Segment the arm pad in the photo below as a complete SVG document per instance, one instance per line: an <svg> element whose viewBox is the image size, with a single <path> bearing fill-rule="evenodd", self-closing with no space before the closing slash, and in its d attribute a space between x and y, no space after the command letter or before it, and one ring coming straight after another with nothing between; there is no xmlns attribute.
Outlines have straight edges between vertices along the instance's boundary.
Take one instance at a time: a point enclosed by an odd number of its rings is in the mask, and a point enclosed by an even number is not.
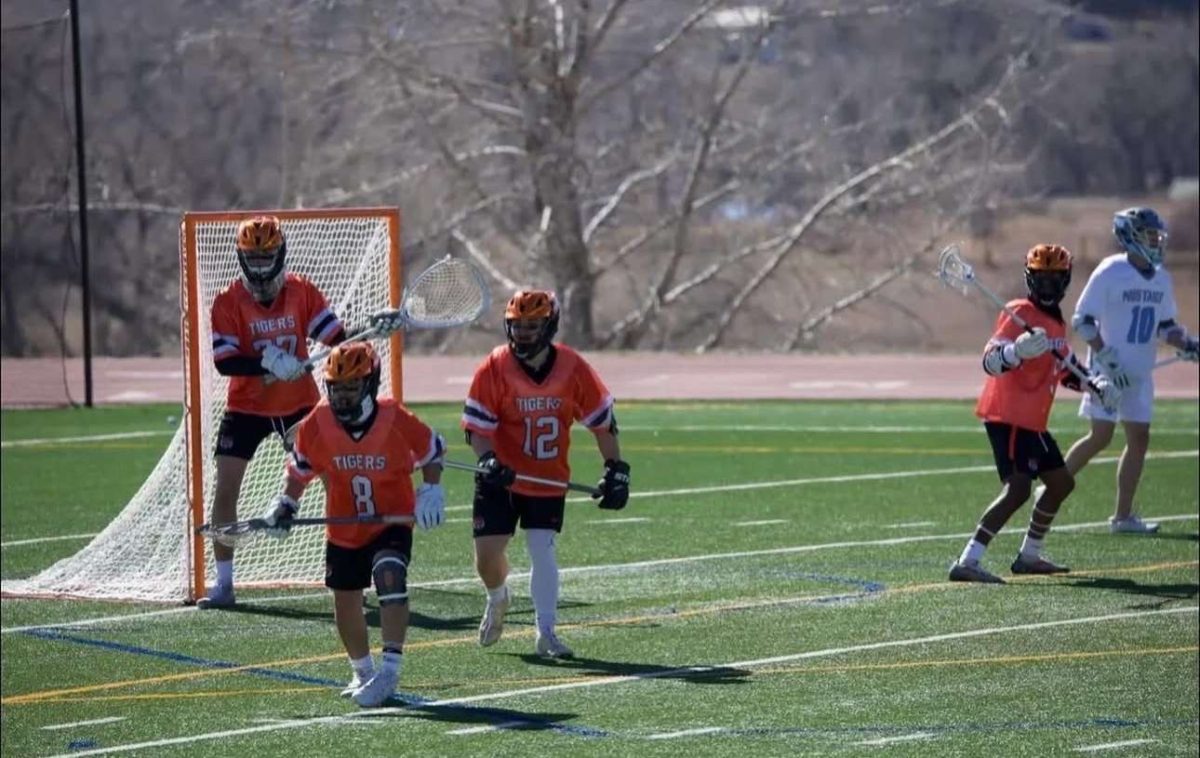
<svg viewBox="0 0 1200 758"><path fill-rule="evenodd" d="M257 357L234 355L215 362L215 366L219 374L226 376L260 376L268 373Z"/></svg>
<svg viewBox="0 0 1200 758"><path fill-rule="evenodd" d="M1072 327L1079 336L1085 341L1090 342L1099 337L1099 329L1094 318L1088 314L1076 313L1072 319Z"/></svg>

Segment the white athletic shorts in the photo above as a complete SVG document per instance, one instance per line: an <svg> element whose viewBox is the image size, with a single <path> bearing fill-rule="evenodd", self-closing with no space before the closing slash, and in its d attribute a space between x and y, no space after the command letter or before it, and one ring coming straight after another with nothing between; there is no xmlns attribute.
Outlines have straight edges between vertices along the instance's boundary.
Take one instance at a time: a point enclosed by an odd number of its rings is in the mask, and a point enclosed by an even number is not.
<svg viewBox="0 0 1200 758"><path fill-rule="evenodd" d="M1139 377L1131 376L1131 386L1123 391L1117 412L1113 413L1103 408L1090 391L1084 391L1078 416L1094 420L1139 422L1148 424L1152 421L1154 388L1152 376Z"/></svg>

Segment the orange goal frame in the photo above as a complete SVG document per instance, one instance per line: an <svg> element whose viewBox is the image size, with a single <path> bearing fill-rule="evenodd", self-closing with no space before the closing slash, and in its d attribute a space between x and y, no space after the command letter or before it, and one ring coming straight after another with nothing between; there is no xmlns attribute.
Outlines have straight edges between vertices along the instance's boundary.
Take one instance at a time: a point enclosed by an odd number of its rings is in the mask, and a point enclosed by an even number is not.
<svg viewBox="0 0 1200 758"><path fill-rule="evenodd" d="M181 335L185 382L184 414L186 418L188 530L192 539L188 569L191 575L190 602L202 597L207 593L204 540L196 531L204 522L204 455L201 420L199 411L201 400L200 371L202 346L191 336L200 334L201 315L198 289L197 226L204 223L235 222L258 215L274 215L282 221L355 217L386 219L389 232L389 299L392 308L399 307L402 297L402 259L400 243L400 211L394 207L365 207L359 208L225 211L213 212L185 212L180 226L180 271ZM397 332L390 338L393 342L390 358L392 396L402 400L402 332Z"/></svg>

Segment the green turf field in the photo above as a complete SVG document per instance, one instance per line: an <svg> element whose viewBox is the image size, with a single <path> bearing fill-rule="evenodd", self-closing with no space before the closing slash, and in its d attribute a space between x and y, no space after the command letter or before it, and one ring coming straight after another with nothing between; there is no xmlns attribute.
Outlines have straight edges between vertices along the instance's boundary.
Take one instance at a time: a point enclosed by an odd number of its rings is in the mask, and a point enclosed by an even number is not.
<svg viewBox="0 0 1200 758"><path fill-rule="evenodd" d="M627 755L1198 755L1199 706L1197 402L1161 402L1139 501L1144 516L1164 519L1160 535L1110 536L1116 448L1085 471L1047 541L1047 555L1074 568L1068 577L1015 579L1004 587L950 584L945 575L998 486L987 443L967 403L632 403L621 405L622 445L632 468L634 498L622 512L603 512L582 501L571 501L558 551L563 574L559 633L578 653L574 661L544 662L533 655L532 613L524 575L509 580L516 596L503 640L487 650L475 644L483 597L471 566L468 475L446 472L450 524L417 538L411 575L413 618L397 707L365 712L335 695L350 673L332 623L331 600L320 590L242 592L238 611L200 611L182 606L7 600L2 605L2 750L5 757L119 753L156 756ZM178 408L155 406L119 409L3 412L1 572L4 579L27 576L80 548L121 509L166 447ZM1026 508L993 543L984 563L1006 577L1028 517ZM467 458L453 406L417 406L417 412L448 435L455 458ZM574 440L574 479L591 482L601 470L586 432ZM1064 450L1084 428L1066 402L1056 408L1053 428ZM515 573L529 565L519 537L509 551ZM377 611L368 609L377 648ZM59 443L14 444L48 437Z"/></svg>

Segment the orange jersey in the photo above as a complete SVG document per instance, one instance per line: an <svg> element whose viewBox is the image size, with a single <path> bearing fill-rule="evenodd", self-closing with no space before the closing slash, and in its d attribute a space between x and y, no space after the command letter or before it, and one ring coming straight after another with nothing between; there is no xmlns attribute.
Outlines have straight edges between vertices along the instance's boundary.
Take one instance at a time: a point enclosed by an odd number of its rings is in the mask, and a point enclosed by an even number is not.
<svg viewBox="0 0 1200 758"><path fill-rule="evenodd" d="M214 362L235 355L260 358L265 347L272 343L303 361L308 358L307 339L326 342L343 329L341 323L329 308L325 298L315 285L303 277L288 273L279 294L269 306L259 303L238 278L215 298L211 313ZM310 374L295 381L266 383L261 376L230 376L227 400L227 410L266 416L285 416L314 405L320 400L320 394Z"/></svg>
<svg viewBox="0 0 1200 758"><path fill-rule="evenodd" d="M490 438L499 461L521 474L560 481L570 479L568 458L571 426L577 419L590 429L607 429L612 417L613 398L593 368L577 353L569 347L557 345L554 366L540 383L527 374L506 344L493 350L476 370L465 404L461 424L464 430ZM510 489L521 494L546 497L565 494L563 489L532 484L518 480Z"/></svg>
<svg viewBox="0 0 1200 758"><path fill-rule="evenodd" d="M1005 423L1037 432L1046 432L1050 412L1057 388L1066 373L1064 365L1051 351L1040 356L1023 361L1018 367L997 376L988 375L976 407L976 415L985 421ZM1065 325L1027 299L1019 299L1008 302L1008 307L1030 326L1044 328L1053 348L1065 357L1069 356L1070 349L1066 339ZM1011 343L1025 330L1005 312L1001 312L993 335L985 348L985 352L995 346Z"/></svg>
<svg viewBox="0 0 1200 758"><path fill-rule="evenodd" d="M307 483L319 475L326 487L326 517L353 517L379 514L413 515L415 503L411 477L413 472L440 458L445 448L441 438L406 408L392 399L379 399L376 418L364 437L356 440L335 417L327 400L323 400L300 424L287 466L288 477ZM342 547L355 548L369 544L388 525L380 524L327 525L327 540Z"/></svg>

